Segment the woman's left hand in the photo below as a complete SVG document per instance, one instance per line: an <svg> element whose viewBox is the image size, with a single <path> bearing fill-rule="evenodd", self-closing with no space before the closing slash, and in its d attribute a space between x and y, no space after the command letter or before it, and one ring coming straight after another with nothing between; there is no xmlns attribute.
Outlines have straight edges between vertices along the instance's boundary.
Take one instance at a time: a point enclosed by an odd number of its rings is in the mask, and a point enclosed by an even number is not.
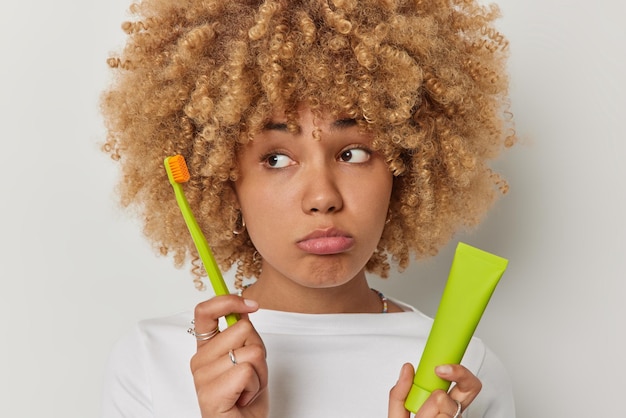
<svg viewBox="0 0 626 418"><path fill-rule="evenodd" d="M444 365L436 368L436 374L443 379L456 383L449 393L439 390L434 391L422 406L414 418L454 418L458 408L457 400L461 405L461 411L465 410L477 396L482 387L480 380L466 368L460 365ZM404 404L412 384L415 369L408 363L403 365L398 382L390 391L388 415L389 418L410 418L410 412L405 409Z"/></svg>

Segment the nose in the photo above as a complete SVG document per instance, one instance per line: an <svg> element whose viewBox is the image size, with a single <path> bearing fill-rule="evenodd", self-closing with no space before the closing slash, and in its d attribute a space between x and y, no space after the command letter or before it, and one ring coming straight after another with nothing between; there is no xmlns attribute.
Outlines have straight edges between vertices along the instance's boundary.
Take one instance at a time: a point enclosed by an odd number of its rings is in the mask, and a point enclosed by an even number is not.
<svg viewBox="0 0 626 418"><path fill-rule="evenodd" d="M335 177L329 168L320 168L313 170L306 170L307 181L304 189L302 201L302 208L304 212L312 214L319 213L326 214L336 212L342 209L343 203L342 195L339 188Z"/></svg>

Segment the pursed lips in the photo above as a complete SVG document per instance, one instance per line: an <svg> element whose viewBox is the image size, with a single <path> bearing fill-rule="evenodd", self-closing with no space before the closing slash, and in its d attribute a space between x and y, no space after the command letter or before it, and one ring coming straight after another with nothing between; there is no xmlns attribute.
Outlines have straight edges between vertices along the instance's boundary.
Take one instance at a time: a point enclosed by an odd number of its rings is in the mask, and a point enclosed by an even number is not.
<svg viewBox="0 0 626 418"><path fill-rule="evenodd" d="M351 249L354 244L354 238L347 233L335 228L328 228L324 229L318 229L314 231L298 241L296 245L305 252L317 255L328 255L341 253Z"/></svg>

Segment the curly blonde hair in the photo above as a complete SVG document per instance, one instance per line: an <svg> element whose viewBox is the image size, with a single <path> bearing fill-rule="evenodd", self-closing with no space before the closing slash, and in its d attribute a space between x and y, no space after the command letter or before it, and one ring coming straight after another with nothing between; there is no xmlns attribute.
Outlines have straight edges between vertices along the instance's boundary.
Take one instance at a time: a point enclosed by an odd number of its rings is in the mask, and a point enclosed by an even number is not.
<svg viewBox="0 0 626 418"><path fill-rule="evenodd" d="M401 269L407 267L411 254L418 258L436 254L460 228L476 226L500 190L506 192L507 185L486 163L516 141L508 108L507 41L492 25L499 14L497 6L482 6L472 0L144 0L130 6L135 19L121 26L129 36L124 50L107 61L116 71L112 84L102 95L102 109L108 132L104 150L121 163L122 175L119 187L122 205L137 208L144 222L144 232L164 256L171 253L178 268L190 261L197 286L202 287L201 277L205 274L176 204L162 164L166 155L183 154L192 175L185 187L188 199L222 269L226 270L237 264L236 283L239 288L243 278L259 275L261 264L247 233L235 234L238 215L232 183L237 177L236 157L238 149L263 128L276 108L285 109L290 123L295 123L297 106L305 102L315 112L353 118L374 137L374 147L384 156L395 178L389 217L377 250L367 264L367 270L386 278L389 254Z"/></svg>

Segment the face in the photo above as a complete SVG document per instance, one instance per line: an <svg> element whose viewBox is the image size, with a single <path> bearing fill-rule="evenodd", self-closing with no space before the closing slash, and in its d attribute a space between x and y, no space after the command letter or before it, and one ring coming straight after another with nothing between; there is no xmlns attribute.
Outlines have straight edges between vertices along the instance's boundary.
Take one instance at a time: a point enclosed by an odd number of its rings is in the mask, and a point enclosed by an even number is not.
<svg viewBox="0 0 626 418"><path fill-rule="evenodd" d="M371 150L371 137L359 131L354 120L325 118L315 120L310 110L304 108L299 111L299 131L295 134L288 131L283 117L279 115L267 124L265 129L243 148L238 155L239 177L235 185L236 195L251 239L263 260L261 280L288 280L303 286L317 288L339 286L357 277L364 277L364 267L378 244L385 224L392 187L392 176L382 157ZM313 136L316 125L321 135L317 138Z"/></svg>

